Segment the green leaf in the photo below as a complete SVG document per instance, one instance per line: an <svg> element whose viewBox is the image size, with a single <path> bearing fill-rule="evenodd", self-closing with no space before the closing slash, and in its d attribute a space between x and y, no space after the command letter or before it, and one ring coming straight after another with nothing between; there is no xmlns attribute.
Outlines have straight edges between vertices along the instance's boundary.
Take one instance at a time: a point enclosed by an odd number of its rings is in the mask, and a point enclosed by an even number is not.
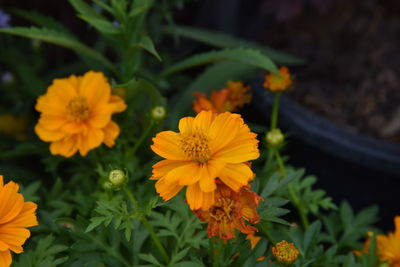
<svg viewBox="0 0 400 267"><path fill-rule="evenodd" d="M88 226L85 231L85 233L87 233L91 231L95 228L97 227L105 221L106 217L94 217L90 219L91 223Z"/></svg>
<svg viewBox="0 0 400 267"><path fill-rule="evenodd" d="M140 38L139 42L133 45L133 47L140 47L144 49L154 56L160 61L162 61L161 57L160 56L156 50L154 44L152 40L149 36L145 35Z"/></svg>
<svg viewBox="0 0 400 267"><path fill-rule="evenodd" d="M163 71L159 76L163 77L167 76L176 72L182 71L186 69L208 64L216 62L225 61L232 61L263 69L272 72L277 72L277 66L273 63L269 57L263 54L258 50L242 48L237 48L235 49L226 49L218 51L213 51L200 54L187 58L176 64L169 67Z"/></svg>
<svg viewBox="0 0 400 267"><path fill-rule="evenodd" d="M193 27L181 26L174 26L172 27L166 27L165 30L168 33L201 42L210 45L217 47L226 48L239 48L239 47L256 49L261 51L264 54L270 57L274 61L281 64L296 65L305 63L305 60L300 58L294 57L280 52L266 46L263 46L246 40L235 38L229 35Z"/></svg>
<svg viewBox="0 0 400 267"><path fill-rule="evenodd" d="M95 28L102 33L107 34L116 34L120 33L120 32L119 28L116 27L110 22L105 19L101 18L98 18L90 17L82 15L78 15L78 17L84 20L94 27Z"/></svg>
<svg viewBox="0 0 400 267"><path fill-rule="evenodd" d="M25 27L14 27L10 28L1 28L0 33L5 33L24 37L28 38L37 39L46 42L58 45L72 50L79 54L95 60L102 64L109 69L115 71L114 66L101 54L95 50L85 45L74 38L66 34L52 29L44 28L40 29L40 28L33 27L29 28Z"/></svg>
<svg viewBox="0 0 400 267"><path fill-rule="evenodd" d="M261 193L260 196L265 199L266 199L272 194L281 188L285 186L290 182L301 177L304 173L304 169L300 169L289 173L286 177L282 178L281 179L279 175L277 172L272 176L269 179L264 189Z"/></svg>
<svg viewBox="0 0 400 267"><path fill-rule="evenodd" d="M93 8L85 2L82 0L69 0L70 3L79 14L86 17L89 17L101 19L104 18Z"/></svg>

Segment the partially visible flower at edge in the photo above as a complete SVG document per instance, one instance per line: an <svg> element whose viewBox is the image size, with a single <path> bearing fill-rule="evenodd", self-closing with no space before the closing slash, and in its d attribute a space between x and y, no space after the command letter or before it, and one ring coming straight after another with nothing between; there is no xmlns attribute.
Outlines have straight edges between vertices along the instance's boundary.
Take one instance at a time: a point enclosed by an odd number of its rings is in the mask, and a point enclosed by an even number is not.
<svg viewBox="0 0 400 267"><path fill-rule="evenodd" d="M38 98L35 108L41 113L38 123L35 127L35 131L41 140L51 142L50 149L51 154L72 157L78 150L83 157L91 150L99 146L104 142L109 148L115 144L115 140L120 132L120 128L111 118L112 114L121 112L126 109L126 103L118 96L111 94L111 87L103 73L99 72L90 71L81 76L72 75L68 78L54 79L46 93Z"/></svg>
<svg viewBox="0 0 400 267"><path fill-rule="evenodd" d="M25 202L22 194L18 193L19 187L17 184L12 181L4 185L3 176L0 174L0 267L7 267L11 265L12 261L11 251L18 254L23 252L22 246L30 236L30 231L26 228L38 225L36 214L37 205L32 202Z"/></svg>
<svg viewBox="0 0 400 267"><path fill-rule="evenodd" d="M208 234L209 238L217 236L224 240L228 240L235 237L234 231L236 229L243 233L254 237L254 233L258 231L256 227L246 224L245 221L256 225L260 220L259 216L256 210L260 201L263 199L247 187L244 187L237 192L234 191L223 183L219 182L217 185L217 189L215 193L215 203L207 210L195 210L195 214L200 220L208 223ZM254 240L255 244L258 242L256 237ZM252 249L253 247L253 241L252 243Z"/></svg>
<svg viewBox="0 0 400 267"><path fill-rule="evenodd" d="M10 26L9 22L11 17L8 13L4 12L1 8L0 10L0 28L5 28L10 27Z"/></svg>
<svg viewBox="0 0 400 267"><path fill-rule="evenodd" d="M277 75L273 73L270 73L265 76L265 78L263 86L267 89L273 92L280 91L286 91L292 84L293 83L292 78L287 67L282 66L279 70L280 76Z"/></svg>
<svg viewBox="0 0 400 267"><path fill-rule="evenodd" d="M283 240L279 242L273 247L272 248L272 253L277 260L279 262L285 264L290 264L294 262L297 258L299 254L299 250L295 247L294 243L288 242L284 240Z"/></svg>
<svg viewBox="0 0 400 267"><path fill-rule="evenodd" d="M394 221L395 227L395 231L390 233L387 235L377 235L377 252L382 262L386 261L391 267L400 267L400 216L395 216Z"/></svg>
<svg viewBox="0 0 400 267"><path fill-rule="evenodd" d="M243 82L239 81L228 81L225 88L218 91L212 90L210 100L205 93L197 92L194 93L196 99L193 103L193 108L196 113L198 113L203 110L210 110L214 112L220 113L228 111L229 112L237 112L239 108L251 102L251 95L249 91L251 87L249 86L244 86Z"/></svg>
<svg viewBox="0 0 400 267"><path fill-rule="evenodd" d="M214 192L217 187L215 181L217 177L233 190L237 192L250 181L254 178L254 174L250 168L248 162L259 157L257 134L252 133L239 114L234 114L227 112L220 114L216 114L210 111L202 111L195 117L184 117L179 122L179 132L165 131L158 133L153 140L152 150L165 159L153 165L152 180L157 180L156 189L164 201L168 201L186 186L186 200L192 210L207 209L214 204Z"/></svg>

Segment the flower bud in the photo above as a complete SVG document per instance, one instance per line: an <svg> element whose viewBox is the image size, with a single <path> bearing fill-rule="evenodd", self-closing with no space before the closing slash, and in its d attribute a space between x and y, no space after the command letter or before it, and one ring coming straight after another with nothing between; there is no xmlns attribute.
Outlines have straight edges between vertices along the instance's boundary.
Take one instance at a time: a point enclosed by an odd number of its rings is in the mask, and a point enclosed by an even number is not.
<svg viewBox="0 0 400 267"><path fill-rule="evenodd" d="M285 264L290 264L294 262L297 258L299 254L299 250L295 247L293 243L282 240L282 241L277 243L273 248L272 246L272 253L277 260L279 262Z"/></svg>
<svg viewBox="0 0 400 267"><path fill-rule="evenodd" d="M280 129L274 129L268 132L267 131L266 138L266 142L271 146L276 146L282 144L284 140L284 136Z"/></svg>
<svg viewBox="0 0 400 267"><path fill-rule="evenodd" d="M119 186L120 186L126 182L126 175L122 170L116 169L114 170L112 170L109 174L109 182L111 182L112 186L118 187Z"/></svg>
<svg viewBox="0 0 400 267"><path fill-rule="evenodd" d="M162 106L158 106L154 107L151 111L151 117L155 120L162 120L166 115L166 111L164 107Z"/></svg>

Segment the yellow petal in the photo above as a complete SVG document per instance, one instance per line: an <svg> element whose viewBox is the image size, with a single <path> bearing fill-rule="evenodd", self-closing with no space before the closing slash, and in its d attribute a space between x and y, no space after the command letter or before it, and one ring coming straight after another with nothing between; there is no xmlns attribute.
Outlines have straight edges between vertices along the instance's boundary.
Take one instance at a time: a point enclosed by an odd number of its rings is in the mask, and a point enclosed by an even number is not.
<svg viewBox="0 0 400 267"><path fill-rule="evenodd" d="M184 187L177 184L170 184L165 182L165 179L159 179L155 185L157 193L159 193L161 197L162 197L164 201L168 201L169 200L177 194L183 188Z"/></svg>
<svg viewBox="0 0 400 267"><path fill-rule="evenodd" d="M191 162L184 162L186 163L181 166L173 169L166 174L165 177L166 182L171 183L177 183L180 185L190 185L197 182L199 179L199 166L197 163Z"/></svg>
<svg viewBox="0 0 400 267"><path fill-rule="evenodd" d="M103 105L99 105L91 111L90 117L88 120L89 125L92 127L98 128L102 128L106 126L111 120L111 116L113 111L113 106L109 104L105 104Z"/></svg>
<svg viewBox="0 0 400 267"><path fill-rule="evenodd" d="M199 175L199 183L200 187L203 192L211 192L215 190L216 188L215 180L216 176L211 173L210 172L208 166L208 162L207 164L203 164L200 166Z"/></svg>
<svg viewBox="0 0 400 267"><path fill-rule="evenodd" d="M57 130L48 130L45 128L40 124L36 124L34 129L36 134L38 135L41 140L48 142L57 141L65 137L66 135L63 131Z"/></svg>
<svg viewBox="0 0 400 267"><path fill-rule="evenodd" d="M115 142L115 140L118 136L120 133L120 129L118 125L114 121L110 121L103 129L104 134L104 138L103 142L109 147L110 147L114 146Z"/></svg>
<svg viewBox="0 0 400 267"><path fill-rule="evenodd" d="M243 123L243 120L239 117L235 116L230 113L227 112L220 114L216 117L211 126L209 132L210 140L211 138L210 145L213 153L215 153L219 150L224 147L228 144L236 137L240 127Z"/></svg>
<svg viewBox="0 0 400 267"><path fill-rule="evenodd" d="M160 156L172 160L188 160L187 156L186 156L181 148L181 141L180 134L172 131L164 131L157 134L155 138L152 139L154 143L151 147L152 150Z"/></svg>
<svg viewBox="0 0 400 267"><path fill-rule="evenodd" d="M253 177L253 173L250 168L250 167L243 163L238 163L240 164L227 164L224 169L224 170L219 176L222 182L228 186L233 190L237 192L238 192L240 188L248 184L248 183Z"/></svg>
<svg viewBox="0 0 400 267"><path fill-rule="evenodd" d="M37 204L36 204L32 202L24 202L21 212L14 219L6 224L10 227L17 228L21 228L30 227L38 225L37 218L35 212L37 208Z"/></svg>
<svg viewBox="0 0 400 267"><path fill-rule="evenodd" d="M24 201L23 196L17 192L19 188L17 184L11 181L2 188L0 192L0 225L6 223L16 217L20 212L22 208Z"/></svg>
<svg viewBox="0 0 400 267"><path fill-rule="evenodd" d="M215 117L213 112L211 111L202 111L194 118L193 123L193 127L201 130L206 134L208 133L209 129L214 118Z"/></svg>
<svg viewBox="0 0 400 267"><path fill-rule="evenodd" d="M185 117L181 119L180 119L178 128L181 134L191 133L192 131L194 118L192 117Z"/></svg>
<svg viewBox="0 0 400 267"><path fill-rule="evenodd" d="M122 98L116 95L112 95L110 98L110 103L113 107L113 113L119 113L123 111L127 108L127 106Z"/></svg>
<svg viewBox="0 0 400 267"><path fill-rule="evenodd" d="M82 156L86 156L87 153L91 150L99 146L100 146L104 139L104 132L100 129L89 127L88 126L88 130L87 134L84 134L80 135L81 139L80 140L81 142L79 147L79 151Z"/></svg>
<svg viewBox="0 0 400 267"><path fill-rule="evenodd" d="M189 186L188 185L186 192L186 199L191 210L197 210L202 208L203 200L203 196L204 194L200 188L199 184L197 183L194 184Z"/></svg>
<svg viewBox="0 0 400 267"><path fill-rule="evenodd" d="M4 250L6 251L0 251L0 267L9 267L11 265L12 261L12 259L11 254L9 250Z"/></svg>
<svg viewBox="0 0 400 267"><path fill-rule="evenodd" d="M89 106L93 108L97 106L101 106L102 105L107 104L110 99L111 93L111 88L106 78L103 73L99 72L89 71L83 75L80 81L79 88L79 94L87 99Z"/></svg>
<svg viewBox="0 0 400 267"><path fill-rule="evenodd" d="M188 163L183 161L167 160L162 160L157 163L153 165L153 169L152 174L153 172L153 177L159 178L164 176L169 172L174 169L178 167L180 167Z"/></svg>

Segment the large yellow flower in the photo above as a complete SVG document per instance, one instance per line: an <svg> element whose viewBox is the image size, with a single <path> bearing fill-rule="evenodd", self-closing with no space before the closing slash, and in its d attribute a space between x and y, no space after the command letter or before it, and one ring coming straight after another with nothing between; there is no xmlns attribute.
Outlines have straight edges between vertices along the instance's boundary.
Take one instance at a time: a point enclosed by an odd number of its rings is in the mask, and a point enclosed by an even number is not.
<svg viewBox="0 0 400 267"><path fill-rule="evenodd" d="M11 265L12 259L10 250L16 253L24 252L22 246L30 235L30 231L25 228L38 225L37 219L35 213L37 206L34 202L24 202L24 197L18 192L19 186L12 181L4 185L3 176L0 175L0 267L7 267Z"/></svg>
<svg viewBox="0 0 400 267"><path fill-rule="evenodd" d="M157 180L156 190L166 202L177 194L183 187L187 185L186 196L187 202L192 210L207 209L214 203L214 192L216 188L215 179L218 178L233 190L237 192L255 176L246 162L259 157L257 134L252 133L239 114L233 114L228 112L216 114L211 111L202 111L195 117L186 117L181 119L179 123L179 132L165 131L157 134L153 141L152 150L165 159L153 165L153 174L152 179Z"/></svg>
<svg viewBox="0 0 400 267"><path fill-rule="evenodd" d="M39 97L37 101L36 108L41 113L39 121L35 127L35 131L42 141L51 142L50 151L53 155L62 155L66 157L72 157L78 150L83 157L91 150L99 146L103 143L110 147L115 144L115 140L120 131L119 126L111 120L112 114L124 111L126 109L126 105L120 97L115 95L111 95L111 87L103 73L90 71L81 76L70 75L70 77L61 79L55 79L48 89L46 94Z"/></svg>
<svg viewBox="0 0 400 267"><path fill-rule="evenodd" d="M390 266L395 267L400 267L400 216L396 216L394 220L395 224L395 232L387 235L377 235L377 251L381 261L386 261Z"/></svg>

